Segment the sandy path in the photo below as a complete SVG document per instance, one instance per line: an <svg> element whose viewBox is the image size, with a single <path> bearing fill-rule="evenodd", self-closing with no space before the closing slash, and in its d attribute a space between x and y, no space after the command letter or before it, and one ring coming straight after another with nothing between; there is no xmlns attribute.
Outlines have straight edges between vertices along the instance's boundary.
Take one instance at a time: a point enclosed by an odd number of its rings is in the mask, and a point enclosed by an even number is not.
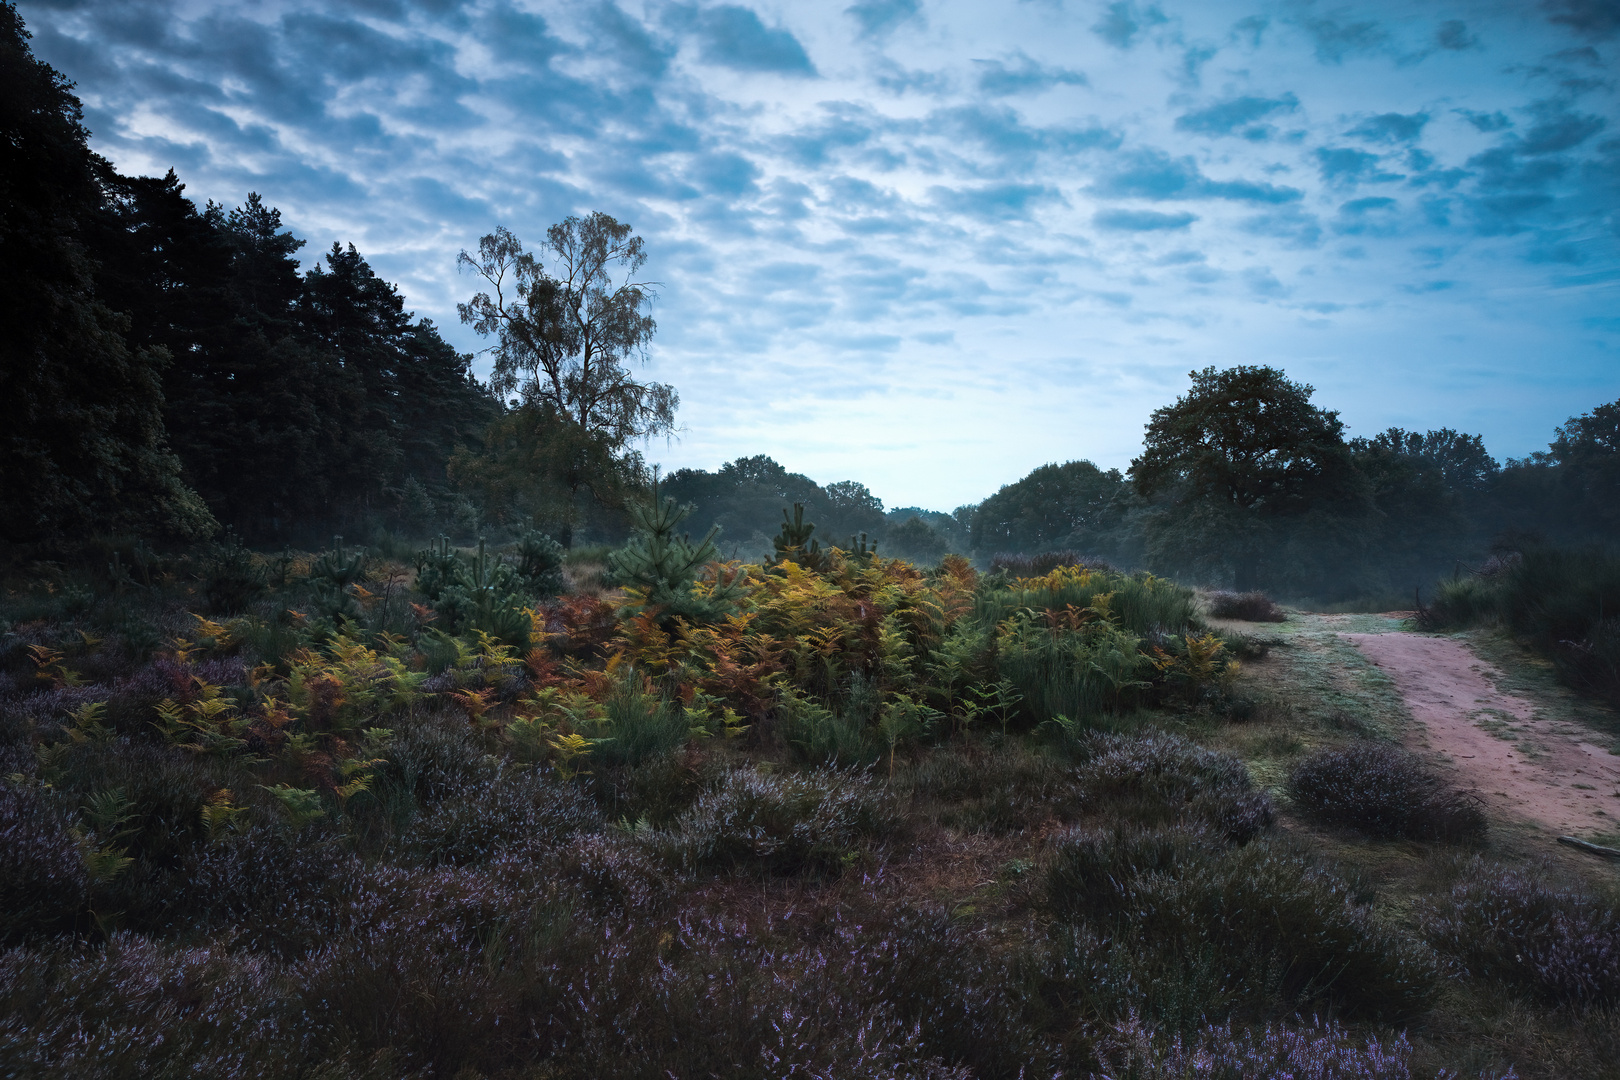
<svg viewBox="0 0 1620 1080"><path fill-rule="evenodd" d="M1459 640L1394 632L1374 634L1342 633L1392 679L1419 726L1407 739L1408 744L1441 752L1456 765L1458 785L1478 789L1491 810L1528 819L1560 834L1620 831L1620 758L1590 741L1594 733L1576 724L1557 722L1537 713L1533 700L1498 691L1492 681L1496 671Z"/></svg>

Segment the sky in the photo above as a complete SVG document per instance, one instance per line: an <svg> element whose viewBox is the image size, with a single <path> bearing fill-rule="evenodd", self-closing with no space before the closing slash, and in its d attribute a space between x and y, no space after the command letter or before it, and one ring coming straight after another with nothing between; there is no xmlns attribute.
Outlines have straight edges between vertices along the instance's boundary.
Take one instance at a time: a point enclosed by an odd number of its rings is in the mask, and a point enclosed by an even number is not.
<svg viewBox="0 0 1620 1080"><path fill-rule="evenodd" d="M643 375L678 389L682 432L645 448L664 468L703 467L762 452L822 482L857 478L889 504L948 508L979 500L1043 463L1080 459L1126 469L1152 412L1186 391L1191 369L1267 363L1310 385L1355 437L1394 426L1478 432L1499 459L1545 448L1557 423L1620 396L1620 140L1613 61L1620 50L1620 0L1332 2L1067 0L698 3L489 0L22 0L36 54L76 81L94 146L126 174L178 173L192 198L236 205L257 190L317 257L335 241L352 244L460 349L488 347L455 313L476 289L455 258L500 224L533 246L553 221L601 209L645 237L659 328Z"/></svg>

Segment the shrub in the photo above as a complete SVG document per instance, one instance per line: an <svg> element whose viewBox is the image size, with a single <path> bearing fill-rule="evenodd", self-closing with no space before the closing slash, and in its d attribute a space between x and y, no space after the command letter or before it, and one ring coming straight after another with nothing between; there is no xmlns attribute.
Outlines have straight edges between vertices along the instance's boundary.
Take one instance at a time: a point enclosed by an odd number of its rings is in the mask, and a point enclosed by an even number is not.
<svg viewBox="0 0 1620 1080"><path fill-rule="evenodd" d="M1042 577L1019 580L1010 585L982 589L975 597L975 616L982 625L996 624L1025 608L1037 611L1067 612L1070 607L1078 613L1106 608L1108 620L1122 631L1142 637L1183 633L1203 626L1194 591L1171 581L1143 573L1128 575L1115 571L1077 567L1058 567Z"/></svg>
<svg viewBox="0 0 1620 1080"><path fill-rule="evenodd" d="M600 828L600 817L578 788L550 780L531 770L501 775L485 786L460 790L456 798L442 800L415 822L404 841L412 851L431 865L478 865L509 849L553 844L584 831Z"/></svg>
<svg viewBox="0 0 1620 1080"><path fill-rule="evenodd" d="M1307 816L1327 824L1346 824L1375 836L1463 842L1482 838L1487 824L1477 795L1450 788L1415 755L1396 746L1373 742L1360 742L1347 747L1320 751L1300 763L1289 777L1288 790L1295 804Z"/></svg>
<svg viewBox="0 0 1620 1080"><path fill-rule="evenodd" d="M87 907L90 882L78 844L70 832L68 819L38 789L17 787L0 780L0 946L39 934L46 934L70 928Z"/></svg>
<svg viewBox="0 0 1620 1080"><path fill-rule="evenodd" d="M563 547L554 538L531 528L519 537L516 553L516 568L519 576L531 596L543 598L555 596L563 591Z"/></svg>
<svg viewBox="0 0 1620 1080"><path fill-rule="evenodd" d="M1272 1080L1281 1076L1296 1080L1411 1080L1411 1046L1403 1032L1386 1043L1375 1036L1359 1039L1334 1022L1298 1028L1268 1024L1258 1030L1233 1030L1231 1024L1208 1026L1191 1038L1156 1039L1153 1032L1136 1020L1115 1028L1109 1039L1111 1045L1105 1053L1107 1075L1130 1080Z"/></svg>
<svg viewBox="0 0 1620 1080"><path fill-rule="evenodd" d="M212 548L203 562L201 577L202 589L209 611L220 614L234 614L245 610L249 603L266 591L268 583L265 569L234 533L227 532L223 540Z"/></svg>
<svg viewBox="0 0 1620 1080"><path fill-rule="evenodd" d="M385 746L384 755L388 761L386 782L400 788L422 807L431 807L464 791L486 787L493 782L500 770L500 761L486 752L464 720L446 715L413 711L401 720L394 736Z"/></svg>
<svg viewBox="0 0 1620 1080"><path fill-rule="evenodd" d="M656 835L655 845L677 864L691 871L733 869L765 874L841 869L863 843L887 833L894 825L894 813L879 785L864 774L830 770L794 775L772 775L751 767L730 771L715 789L703 795L671 828Z"/></svg>
<svg viewBox="0 0 1620 1080"><path fill-rule="evenodd" d="M1476 574L1441 582L1426 616L1436 626L1460 626L1499 621L1553 659L1562 678L1570 684L1620 705L1620 622L1613 613L1620 610L1620 555L1596 548L1580 549L1532 548L1509 558L1499 558Z"/></svg>
<svg viewBox="0 0 1620 1080"><path fill-rule="evenodd" d="M1145 677L1152 672L1152 663L1139 650L1140 639L1101 619L1068 631L1039 625L1031 612L1021 612L1001 623L996 636L996 672L1016 688L1029 714L1039 723L1061 715L1077 721L1087 721L1128 704L1135 693L1146 686Z"/></svg>
<svg viewBox="0 0 1620 1080"><path fill-rule="evenodd" d="M1549 1003L1583 1008L1613 1005L1620 1000L1620 915L1613 907L1569 890L1553 888L1534 874L1476 862L1447 895L1428 909L1423 920L1427 939L1442 952L1459 960L1472 977L1499 983Z"/></svg>
<svg viewBox="0 0 1620 1080"><path fill-rule="evenodd" d="M1239 593L1227 591L1217 591L1208 596L1208 607L1210 615L1224 619L1254 622L1284 622L1287 618L1286 613L1262 592Z"/></svg>
<svg viewBox="0 0 1620 1080"><path fill-rule="evenodd" d="M1075 772L1082 796L1093 806L1117 818L1147 825L1183 822L1207 824L1231 841L1246 842L1272 825L1274 816L1269 796L1254 789L1247 769L1239 759L1203 748L1180 736L1156 731L1134 736L1094 735L1083 744L1081 752L1089 758Z"/></svg>
<svg viewBox="0 0 1620 1080"><path fill-rule="evenodd" d="M1067 982L1102 999L1116 1015L1135 1010L1185 1025L1199 1018L1220 1019L1240 1007L1296 1007L1328 1001L1349 1013L1399 1019L1424 1011L1432 1000L1438 975L1434 956L1426 947L1378 924L1366 910L1352 903L1348 885L1305 859L1260 841L1233 849L1197 832L1181 828L1144 830L1121 826L1112 830L1075 829L1059 837L1046 872L1046 904L1070 928L1063 966Z"/></svg>

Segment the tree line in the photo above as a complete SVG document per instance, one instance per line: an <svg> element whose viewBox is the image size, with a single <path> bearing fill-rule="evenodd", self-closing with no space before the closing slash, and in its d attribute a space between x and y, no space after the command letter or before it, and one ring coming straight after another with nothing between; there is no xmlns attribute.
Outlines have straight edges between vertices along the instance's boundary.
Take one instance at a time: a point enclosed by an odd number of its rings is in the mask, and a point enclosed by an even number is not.
<svg viewBox="0 0 1620 1080"><path fill-rule="evenodd" d="M1143 451L1126 471L1104 470L1086 461L1047 465L957 515L971 523L972 548L980 553L1073 551L1115 562L1244 590L1263 587L1297 597L1332 599L1411 589L1492 552L1539 544L1610 544L1620 533L1620 402L1600 405L1560 426L1547 450L1498 463L1479 437L1446 428L1417 432L1394 427L1371 437L1347 438L1338 413L1312 403L1313 389L1266 365L1192 371L1189 392L1151 415Z"/></svg>

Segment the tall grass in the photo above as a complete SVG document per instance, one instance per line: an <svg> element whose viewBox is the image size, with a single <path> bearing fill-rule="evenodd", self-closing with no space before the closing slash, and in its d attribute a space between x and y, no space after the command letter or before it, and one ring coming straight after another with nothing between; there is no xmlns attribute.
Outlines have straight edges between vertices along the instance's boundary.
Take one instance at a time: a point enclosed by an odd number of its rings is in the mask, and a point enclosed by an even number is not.
<svg viewBox="0 0 1620 1080"><path fill-rule="evenodd" d="M1037 724L1060 716L1085 724L1131 703L1153 666L1139 649L1140 639L1103 621L1073 630L1053 629L1037 624L1031 612L1017 613L1003 624L997 636L996 664L999 675L1017 688L1027 712Z"/></svg>

